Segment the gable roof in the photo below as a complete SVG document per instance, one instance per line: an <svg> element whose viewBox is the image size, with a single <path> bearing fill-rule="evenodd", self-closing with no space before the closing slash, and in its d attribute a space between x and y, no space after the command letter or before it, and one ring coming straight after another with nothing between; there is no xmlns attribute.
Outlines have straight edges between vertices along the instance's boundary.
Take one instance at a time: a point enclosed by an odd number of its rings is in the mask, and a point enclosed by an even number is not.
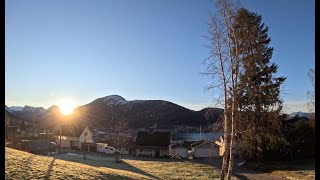
<svg viewBox="0 0 320 180"><path fill-rule="evenodd" d="M139 131L137 135L136 142L136 146L146 146L167 147L170 145L171 133L170 131L152 131L154 132Z"/></svg>
<svg viewBox="0 0 320 180"><path fill-rule="evenodd" d="M208 142L211 142L204 139L201 139L201 140L194 142L191 144L191 147L195 147L201 144Z"/></svg>
<svg viewBox="0 0 320 180"><path fill-rule="evenodd" d="M202 143L195 146L193 146L193 148L206 147L211 147L215 146L216 147L220 147L215 143L213 143L209 141L206 141Z"/></svg>
<svg viewBox="0 0 320 180"><path fill-rule="evenodd" d="M88 127L91 132L93 132L91 128L87 126L83 126L79 125L80 126L69 125L65 125L67 126L63 126L62 129L61 135L64 136L76 137L80 137L81 133L82 134L86 127ZM56 133L56 135L59 135L59 129Z"/></svg>

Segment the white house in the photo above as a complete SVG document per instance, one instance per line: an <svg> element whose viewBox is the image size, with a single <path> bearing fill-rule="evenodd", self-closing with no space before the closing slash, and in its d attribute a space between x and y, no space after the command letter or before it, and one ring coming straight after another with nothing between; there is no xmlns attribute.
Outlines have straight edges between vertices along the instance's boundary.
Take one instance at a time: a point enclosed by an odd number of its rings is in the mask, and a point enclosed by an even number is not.
<svg viewBox="0 0 320 180"><path fill-rule="evenodd" d="M195 158L200 158L215 157L219 157L219 146L211 142L207 141L203 143L196 146L192 148L193 152L194 159Z"/></svg>
<svg viewBox="0 0 320 180"><path fill-rule="evenodd" d="M162 131L150 130L148 131L139 131L137 135L136 142L135 150L136 152L136 156L143 156L158 157L169 156L169 148L171 136L171 132L169 131Z"/></svg>
<svg viewBox="0 0 320 180"><path fill-rule="evenodd" d="M74 132L71 133L69 132L62 133L61 140L61 149L64 151L71 150L69 149L76 150L80 150L95 152L97 151L97 145L94 140L92 131L90 130L88 126L82 131ZM56 136L56 142L59 147L60 144L60 136Z"/></svg>
<svg viewBox="0 0 320 180"><path fill-rule="evenodd" d="M174 155L177 155L183 158L188 158L188 149L185 145L177 144L175 146L174 144L171 148L172 150L172 154Z"/></svg>
<svg viewBox="0 0 320 180"><path fill-rule="evenodd" d="M83 131L80 136L79 139L79 141L81 146L81 150L91 152L97 152L97 145L94 140L93 138L93 134L91 130L90 130L88 126L83 130Z"/></svg>

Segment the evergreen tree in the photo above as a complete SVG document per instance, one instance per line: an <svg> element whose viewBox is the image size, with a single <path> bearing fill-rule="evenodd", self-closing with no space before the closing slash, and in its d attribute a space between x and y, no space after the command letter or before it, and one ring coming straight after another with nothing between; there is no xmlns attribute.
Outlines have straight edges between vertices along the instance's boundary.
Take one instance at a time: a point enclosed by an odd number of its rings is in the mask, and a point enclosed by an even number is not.
<svg viewBox="0 0 320 180"><path fill-rule="evenodd" d="M272 58L273 48L268 46L271 40L268 36L268 28L261 21L261 16L246 10L248 9L240 8L235 18L235 25L238 47L238 56L241 60L242 64L242 72L240 76L240 82L237 94L237 100L238 116L236 124L237 124L239 148L242 154L248 158L262 158L264 152L281 148L280 144L285 141L280 134L280 129L281 121L279 117L282 109L282 101L280 97L280 87L286 78L282 77L275 77L278 68L276 64L269 61Z"/></svg>

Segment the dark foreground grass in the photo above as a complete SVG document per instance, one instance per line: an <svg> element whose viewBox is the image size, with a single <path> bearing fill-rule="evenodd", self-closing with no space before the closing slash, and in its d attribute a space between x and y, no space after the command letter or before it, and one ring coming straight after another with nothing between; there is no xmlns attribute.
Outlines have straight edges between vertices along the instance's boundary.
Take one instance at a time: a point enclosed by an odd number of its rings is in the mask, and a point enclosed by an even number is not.
<svg viewBox="0 0 320 180"><path fill-rule="evenodd" d="M314 180L315 178L315 160L313 159L306 159L304 160L288 161L280 162L276 162L256 163L249 163L247 167L249 169L251 169L271 174L277 176L289 179L293 179Z"/></svg>

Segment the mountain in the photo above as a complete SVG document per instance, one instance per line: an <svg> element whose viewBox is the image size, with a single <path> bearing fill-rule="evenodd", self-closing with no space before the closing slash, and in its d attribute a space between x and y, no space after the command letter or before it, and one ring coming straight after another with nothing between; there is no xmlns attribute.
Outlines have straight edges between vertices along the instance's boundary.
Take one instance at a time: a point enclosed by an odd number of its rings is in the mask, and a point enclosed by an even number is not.
<svg viewBox="0 0 320 180"><path fill-rule="evenodd" d="M10 107L6 106L6 110L12 114L19 119L29 121L34 120L36 121L41 119L40 117L47 112L46 111L44 108L40 107L34 107L25 105L24 107L18 106L14 106Z"/></svg>
<svg viewBox="0 0 320 180"><path fill-rule="evenodd" d="M25 107L17 106L12 106L10 107L6 106L6 110L10 112L10 113L14 113L22 111L22 109Z"/></svg>
<svg viewBox="0 0 320 180"><path fill-rule="evenodd" d="M315 117L315 113L309 113L298 111L300 112L294 112L287 115L285 119L286 121L290 121L294 119L299 119L303 118L307 119L311 120L309 119L314 119Z"/></svg>
<svg viewBox="0 0 320 180"><path fill-rule="evenodd" d="M13 114L7 110L7 108L6 106L5 113L5 125L8 126L16 126L20 124L21 124L22 121Z"/></svg>
<svg viewBox="0 0 320 180"><path fill-rule="evenodd" d="M218 108L206 108L199 111L194 111L168 101L160 100L137 100L129 101L118 95L112 95L96 99L85 105L76 108L72 116L62 116L59 110L59 107L54 105L46 110L44 108L27 106L23 107L8 107L14 115L24 120L31 122L38 122L42 127L58 129L62 121L65 126L71 125L74 128L83 128L87 125L93 127L108 128L112 129L119 121L124 120L128 121L128 126L131 128L140 128L149 127L157 124L158 128L173 128L176 126L185 126L198 127L201 125L204 129L214 124L223 112L223 110Z"/></svg>
<svg viewBox="0 0 320 180"><path fill-rule="evenodd" d="M219 116L217 113L221 113L223 111L212 111L214 115L208 116L207 117L206 112L210 109L205 109L201 111L194 111L178 105L168 101L158 100L138 100L128 101L122 97L117 95L112 95L97 99L88 104L79 107L75 109L75 112L81 116L84 121L90 122L95 125L100 126L108 126L112 127L115 122L121 120L128 120L128 125L133 128L148 127L157 124L159 128L171 128L176 125L194 126L198 127L203 124L204 126L212 124L216 121Z"/></svg>

